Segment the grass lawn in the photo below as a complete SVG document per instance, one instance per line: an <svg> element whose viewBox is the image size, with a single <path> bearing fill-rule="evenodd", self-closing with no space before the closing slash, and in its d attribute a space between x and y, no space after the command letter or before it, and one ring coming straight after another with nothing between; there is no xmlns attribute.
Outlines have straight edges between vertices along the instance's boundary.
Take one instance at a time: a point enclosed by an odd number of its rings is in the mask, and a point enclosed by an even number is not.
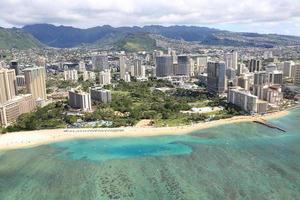
<svg viewBox="0 0 300 200"><path fill-rule="evenodd" d="M190 106L199 108L203 107L207 107L210 101L208 100L203 100L205 101L200 100L192 103L189 103Z"/></svg>

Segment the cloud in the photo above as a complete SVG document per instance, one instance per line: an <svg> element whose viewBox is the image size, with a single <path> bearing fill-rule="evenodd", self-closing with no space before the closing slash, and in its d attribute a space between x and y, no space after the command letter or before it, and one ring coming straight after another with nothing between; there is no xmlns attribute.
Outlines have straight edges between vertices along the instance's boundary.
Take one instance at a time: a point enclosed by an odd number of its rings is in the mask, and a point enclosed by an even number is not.
<svg viewBox="0 0 300 200"><path fill-rule="evenodd" d="M207 0L50 0L1 0L0 13L0 26L8 27L15 26L19 27L24 25L38 23L45 23L69 25L83 28L107 24L114 26L148 25L153 24L169 25L180 24L219 27L232 30L243 29L242 31L255 31L283 33L293 33L300 36L300 28L294 24L300 24L300 1L292 0Z"/></svg>

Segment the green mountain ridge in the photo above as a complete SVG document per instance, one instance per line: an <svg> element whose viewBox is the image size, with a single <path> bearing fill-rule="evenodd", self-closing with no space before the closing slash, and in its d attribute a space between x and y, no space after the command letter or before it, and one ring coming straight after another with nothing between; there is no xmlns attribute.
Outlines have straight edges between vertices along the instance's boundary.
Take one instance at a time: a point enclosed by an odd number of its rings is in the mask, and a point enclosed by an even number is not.
<svg viewBox="0 0 300 200"><path fill-rule="evenodd" d="M152 51L156 49L157 48L156 41L156 40L150 37L149 34L145 33L115 33L107 36L98 41L94 44L88 46L96 47L101 48L113 50L122 50L131 52L138 51Z"/></svg>
<svg viewBox="0 0 300 200"><path fill-rule="evenodd" d="M155 25L140 27L119 27L115 28L108 25L101 26L85 29L81 29L68 26L56 26L49 24L36 24L26 26L20 29L16 28L8 29L0 28L0 49L12 49L10 48L24 49L45 47L64 48L74 48L78 47L97 48L112 50L139 51L150 51L161 46L161 40L157 39L161 36L166 41L171 41L174 45L176 42L181 43L184 41L193 44L216 46L251 47L272 48L278 46L300 46L300 37L274 34L266 34L239 32L232 32L204 27L188 26L161 26Z"/></svg>
<svg viewBox="0 0 300 200"><path fill-rule="evenodd" d="M21 29L31 34L41 42L51 47L64 48L69 48L76 47L82 44L98 44L101 40L104 44L108 43L103 39L115 40L124 37L126 41L128 39L123 35L138 34L138 33L142 34L159 35L172 40L184 41L196 43L203 45L230 46L243 47L253 47L272 48L278 46L289 46L300 45L300 37L274 34L265 34L241 32L234 32L205 27L191 26L166 26L154 25L139 27L140 26L124 27L114 27L107 25L99 26L91 28L83 29L67 26L56 26L49 24L36 24L25 26ZM141 47L132 46L129 41L125 48L141 49ZM138 35L134 35L140 38L144 36ZM113 35L117 38L110 39ZM149 41L148 39L144 38L143 41Z"/></svg>
<svg viewBox="0 0 300 200"><path fill-rule="evenodd" d="M30 34L20 29L13 28L11 29L0 28L0 49L11 49L15 48L16 49L23 49L40 48L45 46Z"/></svg>

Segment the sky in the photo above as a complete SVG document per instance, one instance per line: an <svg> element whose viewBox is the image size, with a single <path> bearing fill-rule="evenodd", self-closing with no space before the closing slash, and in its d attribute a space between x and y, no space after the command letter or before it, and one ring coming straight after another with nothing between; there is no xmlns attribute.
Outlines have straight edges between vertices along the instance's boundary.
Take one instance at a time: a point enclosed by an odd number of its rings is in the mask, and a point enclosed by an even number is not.
<svg viewBox="0 0 300 200"><path fill-rule="evenodd" d="M274 33L300 36L300 0L1 0L0 5L0 26L8 28L11 27L21 27L25 25L40 23L48 23L56 25L61 25L72 26L80 28L85 28L104 25L108 24L115 27L124 26L165 25L190 25L210 27L233 31L244 32Z"/></svg>

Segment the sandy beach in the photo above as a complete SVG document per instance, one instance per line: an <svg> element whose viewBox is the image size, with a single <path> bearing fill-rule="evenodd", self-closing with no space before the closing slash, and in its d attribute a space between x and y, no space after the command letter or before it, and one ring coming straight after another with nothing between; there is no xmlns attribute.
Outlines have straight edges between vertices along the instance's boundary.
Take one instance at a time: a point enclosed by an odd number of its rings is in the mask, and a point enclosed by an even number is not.
<svg viewBox="0 0 300 200"><path fill-rule="evenodd" d="M145 137L149 136L170 135L180 135L187 134L193 131L198 130L210 128L216 126L234 123L245 122L249 122L260 119L265 120L271 119L278 118L288 115L289 111L282 111L274 113L268 114L264 116L239 116L231 118L214 121L195 124L187 126L169 127L163 127L159 128L151 127L136 127L114 128L85 129L61 129L43 130L23 132L8 133L0 136L0 150L9 150L21 148L27 148L57 142L76 139L108 138L117 137Z"/></svg>

